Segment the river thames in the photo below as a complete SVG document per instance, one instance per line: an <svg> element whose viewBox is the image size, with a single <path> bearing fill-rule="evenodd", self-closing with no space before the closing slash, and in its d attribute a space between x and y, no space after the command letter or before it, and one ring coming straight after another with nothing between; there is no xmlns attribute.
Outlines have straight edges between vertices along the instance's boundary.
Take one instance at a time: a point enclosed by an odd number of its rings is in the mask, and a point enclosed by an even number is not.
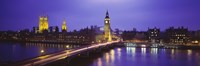
<svg viewBox="0 0 200 66"><path fill-rule="evenodd" d="M69 65L76 66L200 66L200 50L184 49L169 49L149 48L145 48L127 47L117 47L103 52L92 55L83 59L84 58L79 59L81 58L75 59L79 61L71 61L73 62ZM80 47L79 45L58 44L48 44L28 43L15 43L3 42L5 43L0 43L0 59L1 63L12 63L16 62L21 61L32 58L42 55L48 54L64 50L73 48ZM64 61L61 61L64 63L60 64L54 64L57 65L61 65L65 66L69 64L68 63Z"/></svg>
<svg viewBox="0 0 200 66"><path fill-rule="evenodd" d="M128 47L124 47L122 48L115 48L110 50L110 51L103 53L103 55L97 58L91 62L92 63L87 66L200 66L200 51L198 50L193 50L187 49L189 50L172 49L167 49L149 48L142 48Z"/></svg>
<svg viewBox="0 0 200 66"><path fill-rule="evenodd" d="M5 42L1 42L0 45L0 62L3 63L13 63L26 60L29 59L39 56L52 53L58 52L64 50L71 49L73 48L80 47L79 45L75 45L63 44L56 44L40 43L21 43Z"/></svg>

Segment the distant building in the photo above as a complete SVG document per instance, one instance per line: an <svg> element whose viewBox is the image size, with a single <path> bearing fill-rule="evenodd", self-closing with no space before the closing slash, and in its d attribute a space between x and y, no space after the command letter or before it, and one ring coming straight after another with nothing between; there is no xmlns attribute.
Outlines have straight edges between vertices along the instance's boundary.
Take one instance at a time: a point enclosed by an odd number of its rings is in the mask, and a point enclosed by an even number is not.
<svg viewBox="0 0 200 66"><path fill-rule="evenodd" d="M200 40L200 30L196 30L198 31L190 31L189 34L190 41L190 45L198 45Z"/></svg>
<svg viewBox="0 0 200 66"><path fill-rule="evenodd" d="M48 32L49 25L48 24L48 17L46 16L39 16L39 33Z"/></svg>
<svg viewBox="0 0 200 66"><path fill-rule="evenodd" d="M30 38L29 38L25 41L36 42L45 42L56 43L54 42L59 43L72 43L87 44L91 44L92 42L90 38L91 37L86 36L88 35L78 33L70 32L66 33L51 33L43 34L45 33L40 34L42 33L31 35L30 34Z"/></svg>
<svg viewBox="0 0 200 66"><path fill-rule="evenodd" d="M135 37L134 35L134 39L141 40L146 42L148 38L147 37L147 32L146 31L142 31L140 32L136 32Z"/></svg>
<svg viewBox="0 0 200 66"><path fill-rule="evenodd" d="M149 28L147 32L148 36L148 41L152 43L159 43L160 41L160 29L159 29L155 27L156 28L150 29Z"/></svg>
<svg viewBox="0 0 200 66"><path fill-rule="evenodd" d="M58 27L56 26L52 26L54 27L50 27L50 30L53 32L45 33L40 33L29 35L26 40L22 40L24 41L37 42L46 42L55 43L53 42L60 43L71 43L86 44L92 44L96 42L95 40L96 36L96 32L92 29L87 28L83 29L82 29L79 31L72 32L68 32L64 33L56 31L58 30Z"/></svg>
<svg viewBox="0 0 200 66"><path fill-rule="evenodd" d="M133 40L134 36L135 38L136 32L134 31L123 31L121 37L122 35L122 38L124 41L129 40Z"/></svg>
<svg viewBox="0 0 200 66"><path fill-rule="evenodd" d="M200 30L199 30L195 31L195 32L194 36L198 39L200 40Z"/></svg>
<svg viewBox="0 0 200 66"><path fill-rule="evenodd" d="M30 33L29 29L22 29L24 30L20 30L18 33L18 38L21 40L27 40L28 36L29 38Z"/></svg>
<svg viewBox="0 0 200 66"><path fill-rule="evenodd" d="M20 39L18 38L19 36L18 32L12 31L0 31L0 42L1 40L5 41L3 40L10 41L14 41Z"/></svg>
<svg viewBox="0 0 200 66"><path fill-rule="evenodd" d="M105 37L104 35L105 39L109 42L112 41L111 29L110 24L110 20L108 10L106 13L106 16L104 20L104 31L105 35L104 33Z"/></svg>
<svg viewBox="0 0 200 66"><path fill-rule="evenodd" d="M127 42L131 42L142 43L147 43L148 42L147 37L147 32L145 31L139 31L141 32L136 31L136 29L131 30L133 31L123 31L122 35L121 36L123 40L123 41Z"/></svg>
<svg viewBox="0 0 200 66"><path fill-rule="evenodd" d="M194 43L200 44L200 30L197 30L195 34L196 38Z"/></svg>
<svg viewBox="0 0 200 66"><path fill-rule="evenodd" d="M59 30L58 26L51 26L50 25L49 30L48 32L53 33L58 33L59 31Z"/></svg>
<svg viewBox="0 0 200 66"><path fill-rule="evenodd" d="M33 33L39 33L39 27L33 27L32 30Z"/></svg>
<svg viewBox="0 0 200 66"><path fill-rule="evenodd" d="M97 25L93 25L89 27L93 30L98 34L103 34L104 31L100 29L103 27L98 27Z"/></svg>
<svg viewBox="0 0 200 66"><path fill-rule="evenodd" d="M189 39L188 33L189 33L188 29L183 27L173 28L175 27L171 27L168 29L166 29L167 41L167 43L179 45L183 45L188 43Z"/></svg>

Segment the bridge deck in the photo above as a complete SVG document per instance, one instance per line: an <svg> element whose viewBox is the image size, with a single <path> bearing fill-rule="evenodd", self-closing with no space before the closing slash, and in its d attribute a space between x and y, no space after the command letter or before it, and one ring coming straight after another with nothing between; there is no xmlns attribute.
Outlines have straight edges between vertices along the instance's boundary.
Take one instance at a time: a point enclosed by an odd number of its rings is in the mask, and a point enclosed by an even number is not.
<svg viewBox="0 0 200 66"><path fill-rule="evenodd" d="M69 50L65 50L60 52L47 55L41 56L31 59L25 61L18 64L16 65L29 66L33 66L34 65L39 66L44 65L48 63L53 62L58 60L63 59L67 57L69 57L77 54L87 50L93 49L98 47L105 46L110 44L120 42L118 41L113 41L111 42L103 43L99 44L96 44L85 47L78 48Z"/></svg>

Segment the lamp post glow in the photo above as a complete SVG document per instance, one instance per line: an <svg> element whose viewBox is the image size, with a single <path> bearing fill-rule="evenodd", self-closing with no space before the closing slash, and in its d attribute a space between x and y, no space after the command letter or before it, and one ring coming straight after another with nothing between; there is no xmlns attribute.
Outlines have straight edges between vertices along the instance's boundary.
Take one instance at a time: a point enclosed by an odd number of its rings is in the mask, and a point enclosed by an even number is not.
<svg viewBox="0 0 200 66"><path fill-rule="evenodd" d="M69 48L69 45L66 45L66 48Z"/></svg>
<svg viewBox="0 0 200 66"><path fill-rule="evenodd" d="M45 52L43 51L45 50L41 50L41 53Z"/></svg>
<svg viewBox="0 0 200 66"><path fill-rule="evenodd" d="M44 52L44 51L43 48L40 52L42 56Z"/></svg>

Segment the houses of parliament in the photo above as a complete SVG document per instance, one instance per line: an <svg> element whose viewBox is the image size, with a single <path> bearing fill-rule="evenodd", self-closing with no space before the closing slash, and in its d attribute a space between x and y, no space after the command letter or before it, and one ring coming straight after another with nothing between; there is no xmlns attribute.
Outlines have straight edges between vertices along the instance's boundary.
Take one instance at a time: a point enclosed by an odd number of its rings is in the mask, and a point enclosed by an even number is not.
<svg viewBox="0 0 200 66"><path fill-rule="evenodd" d="M156 28L148 28L148 30L146 31L136 31L136 29L134 29L130 31L122 31L118 30L112 31L110 26L111 24L109 13L108 10L105 15L104 22L104 27L100 27L94 26L83 28L77 31L77 30L72 31L68 31L67 22L66 18L65 20L64 18L61 24L62 25L60 30L58 26L49 26L48 16L47 15L43 15L39 16L38 26L34 27L33 28L30 33L29 29L26 29L18 31L12 31L0 32L0 40L14 41L33 42L40 42L59 43L70 43L89 44L93 44L98 43L109 42L113 40L122 39L124 40L122 41L133 42L140 42L159 43L163 43L177 45L192 45L192 44L196 45L200 44L200 40L199 42L200 36L200 30L196 31L189 31L188 28L180 27L177 28L173 27L168 28L165 32L161 32L160 29ZM122 38L117 38L120 37Z"/></svg>
<svg viewBox="0 0 200 66"><path fill-rule="evenodd" d="M57 29L55 29L59 27L55 26L57 27L49 27L48 20L48 16L44 15L40 16L39 17L39 28L37 27L32 28L34 29L35 33L40 33L49 32L53 32L51 31L56 32ZM66 20L64 18L62 25L62 30L61 28L62 32L67 32ZM58 30L59 30L59 29L58 28Z"/></svg>
<svg viewBox="0 0 200 66"><path fill-rule="evenodd" d="M43 15L39 16L39 23L38 27L33 27L33 28L32 32L24 35L22 35L15 39L20 39L21 41L36 42L49 42L53 43L51 42L62 43L77 43L90 44L102 42L108 42L112 41L111 29L110 24L110 19L108 11L107 10L106 15L104 21L104 31L100 30L100 27L95 26L91 26L91 28L87 28L89 27L79 30L81 31L68 31L67 22L66 18L65 20L64 18L62 23L61 30L62 31L58 31L60 30L58 26L49 26L48 16L47 15ZM97 36L101 36L101 38L98 38L97 40Z"/></svg>

